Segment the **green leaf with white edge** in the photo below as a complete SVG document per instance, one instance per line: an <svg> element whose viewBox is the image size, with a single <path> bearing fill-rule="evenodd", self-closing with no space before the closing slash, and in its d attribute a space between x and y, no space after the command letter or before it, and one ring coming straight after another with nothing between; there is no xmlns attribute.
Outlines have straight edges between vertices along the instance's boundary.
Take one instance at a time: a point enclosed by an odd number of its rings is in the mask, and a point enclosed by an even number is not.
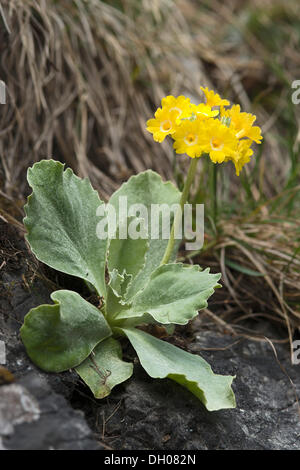
<svg viewBox="0 0 300 470"><path fill-rule="evenodd" d="M117 269L113 269L109 274L110 277L109 284L108 284L116 295L120 297L122 297L126 291L127 288L132 278L132 274L128 275L124 270L122 274L119 273Z"/></svg>
<svg viewBox="0 0 300 470"><path fill-rule="evenodd" d="M94 350L88 358L83 363L76 367L76 371L91 390L96 398L100 399L108 396L113 388L131 377L133 370L133 364L126 362L122 360L122 351L120 343L116 340L112 338L108 338L96 346Z"/></svg>
<svg viewBox="0 0 300 470"><path fill-rule="evenodd" d="M235 398L231 386L234 376L226 376L214 374L210 366L204 359L197 355L191 354L168 343L158 339L138 329L127 329L123 328L122 330L127 336L136 351L142 366L151 377L160 379L169 378L175 381L189 390L202 402L209 411L213 411L221 409L232 408L236 407Z"/></svg>
<svg viewBox="0 0 300 470"><path fill-rule="evenodd" d="M122 232L122 227L118 226L116 233L116 238L110 240L109 245L107 261L108 266L108 270L110 273L116 270L121 274L126 273L126 275L130 275L132 280L133 280L145 264L145 258L149 245L147 239L140 238L136 239L131 238L128 232L128 225L136 218L132 217L129 217L120 222L124 227L125 231ZM123 238L119 238L122 233Z"/></svg>
<svg viewBox="0 0 300 470"><path fill-rule="evenodd" d="M109 283L107 287L106 312L107 317L109 321L112 317L120 312L125 309L129 309L129 305L123 299L128 286L132 278L132 275L127 275L125 271L121 276L116 269L112 269L114 270L110 274L110 279Z"/></svg>
<svg viewBox="0 0 300 470"><path fill-rule="evenodd" d="M53 160L42 160L28 169L28 181L33 191L25 208L26 217L23 221L28 232L26 237L35 256L41 261L55 269L81 278L93 284L100 295L105 296L106 289L105 282L105 268L107 244L107 240L101 240L97 237L96 228L100 219L97 215L97 210L103 203L100 199L98 193L92 187L88 179L79 179L70 168L64 171L64 165Z"/></svg>
<svg viewBox="0 0 300 470"><path fill-rule="evenodd" d="M54 305L42 305L36 308L31 309L29 313L25 316L24 323L20 330L21 338L32 361L43 370L53 372L60 372L76 366L85 360L98 343L104 340L112 334L111 330L102 313L94 306L85 300L76 292L64 290L60 290L51 294L51 298L54 302Z"/></svg>
<svg viewBox="0 0 300 470"><path fill-rule="evenodd" d="M126 318L137 317L141 317L146 313L150 314L156 321L162 324L178 324L183 325L189 322L192 318L196 316L199 310L207 307L207 300L213 293L215 288L221 286L217 283L220 278L221 274L210 274L208 269L202 271L200 267L196 265L192 265L174 264L163 265L157 268L152 274L144 289L133 298L131 307L117 314L114 320L118 321Z"/></svg>
<svg viewBox="0 0 300 470"><path fill-rule="evenodd" d="M142 289L155 268L159 266L164 254L168 242L168 238L163 240L161 236L162 230L162 224L156 224L158 231L158 238L154 239L151 235L151 230L155 228L151 220L151 212L154 208L150 205L160 204L165 204L165 209L169 209L175 204L179 204L180 200L181 194L171 182L163 182L160 176L151 170L149 170L132 177L117 190L112 196L109 202L116 210L117 214L124 212L124 216L119 216L119 220L123 220L127 216L133 216L136 214L129 211L130 207L133 212L138 208L134 204L142 204L147 211L147 215L139 211L139 217L145 221L145 224L148 228L148 234L149 248L146 255L145 265L130 285L127 295L128 299L133 297L138 291ZM172 259L171 261L175 260L179 245L180 240L175 240L175 245ZM128 213L124 208L127 203Z"/></svg>

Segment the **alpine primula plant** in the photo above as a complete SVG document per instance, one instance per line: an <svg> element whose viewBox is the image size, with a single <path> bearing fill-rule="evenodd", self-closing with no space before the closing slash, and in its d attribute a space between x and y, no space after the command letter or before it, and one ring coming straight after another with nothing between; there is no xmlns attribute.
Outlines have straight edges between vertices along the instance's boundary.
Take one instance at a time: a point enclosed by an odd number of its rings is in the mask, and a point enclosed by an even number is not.
<svg viewBox="0 0 300 470"><path fill-rule="evenodd" d="M192 392L210 411L235 407L235 399L231 386L234 377L214 374L208 363L197 355L191 354L147 333L147 325L161 325L170 333L178 325L185 325L207 306L207 301L219 284L220 274L211 274L208 269L202 270L199 266L176 263L176 255L180 241L173 236L183 213L178 209L170 226L169 239L151 237L151 220L142 212L138 218L125 215L126 223L136 223L147 217L148 233L140 238L120 237L125 219L119 218L115 236L99 237L97 230L99 222L106 223L108 219L107 207L87 179L79 179L69 168L64 171L64 165L54 160L42 160L28 169L28 181L33 191L25 207L26 216L24 222L27 232L26 238L35 256L42 262L59 271L82 279L98 297L97 306L87 301L76 292L68 290L58 290L51 294L52 303L31 309L25 318L21 331L21 338L32 361L43 370L50 372L61 372L73 368L97 398L105 398L116 385L130 378L133 372L133 364L123 360L121 338L127 338L135 350L142 366L151 377L172 379ZM159 143L169 134L173 138L176 152L185 153L193 158L182 193L170 182L163 182L158 174L149 170L132 177L111 196L109 203L120 214L121 200L125 197L129 206L139 203L151 211L152 205L157 204L170 208L175 204L181 209L187 199L195 171L195 163L204 152L214 161L233 160L238 171L249 158L251 139L260 141L260 133L252 126L254 119L235 106L226 112L227 101L205 88L206 104L194 105L185 97L165 97L155 115L155 119L148 121L148 129Z"/></svg>

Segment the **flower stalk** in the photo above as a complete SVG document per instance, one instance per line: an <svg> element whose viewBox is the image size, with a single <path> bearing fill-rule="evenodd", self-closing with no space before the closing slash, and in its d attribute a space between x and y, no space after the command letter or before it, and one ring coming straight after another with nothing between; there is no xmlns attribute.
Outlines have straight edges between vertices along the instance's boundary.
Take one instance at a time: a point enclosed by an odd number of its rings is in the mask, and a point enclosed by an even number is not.
<svg viewBox="0 0 300 470"><path fill-rule="evenodd" d="M215 227L216 228L217 227L218 209L217 189L218 169L217 165L213 163L212 164L212 176L211 180L212 186L212 195L211 193L212 199L212 216Z"/></svg>
<svg viewBox="0 0 300 470"><path fill-rule="evenodd" d="M180 201L180 206L176 212L173 224L171 230L169 241L167 246L162 260L161 265L167 264L169 261L172 254L174 248L175 238L175 234L181 222L184 206L186 202L189 195L191 185L194 180L198 161L200 157L196 157L198 158L193 158L192 157L187 176L182 193Z"/></svg>

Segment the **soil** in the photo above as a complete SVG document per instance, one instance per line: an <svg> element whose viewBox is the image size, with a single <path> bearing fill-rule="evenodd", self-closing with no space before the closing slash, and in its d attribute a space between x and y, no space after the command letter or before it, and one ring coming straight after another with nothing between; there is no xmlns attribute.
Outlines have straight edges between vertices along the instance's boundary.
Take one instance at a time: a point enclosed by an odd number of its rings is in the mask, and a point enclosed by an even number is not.
<svg viewBox="0 0 300 470"><path fill-rule="evenodd" d="M53 289L67 287L87 295L81 282L69 276L64 276L40 265L29 252L21 235L11 226L0 220L0 340L5 343L6 355L5 364L0 365L0 449L148 449L152 450L239 449L300 449L300 426L297 402L295 392L300 393L300 365L291 366L287 345L276 343L277 359L269 342L256 342L245 339L238 341L228 334L221 334L214 328L203 330L200 317L185 334L183 329L177 330L175 339L178 345L192 352L201 354L212 366L215 372L236 375L233 387L237 398L237 409L208 412L191 393L169 380L154 380L147 376L139 364L132 349L124 343L124 359L134 359L135 371L131 379L115 388L109 397L103 400L95 400L74 371L57 374L48 374L36 368L28 358L19 336L19 330L25 315L31 308L44 303L51 303L49 295ZM259 328L271 339L279 335L273 324L260 322Z"/></svg>

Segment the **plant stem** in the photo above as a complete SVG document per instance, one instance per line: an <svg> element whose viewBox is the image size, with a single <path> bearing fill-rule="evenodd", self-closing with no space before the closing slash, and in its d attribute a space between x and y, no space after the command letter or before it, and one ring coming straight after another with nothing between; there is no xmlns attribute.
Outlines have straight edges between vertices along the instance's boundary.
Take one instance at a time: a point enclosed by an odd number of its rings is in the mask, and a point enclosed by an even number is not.
<svg viewBox="0 0 300 470"><path fill-rule="evenodd" d="M193 158L190 165L187 176L182 193L180 201L180 206L177 211L175 215L174 221L172 227L168 244L165 251L163 258L161 262L161 265L167 264L170 258L173 251L175 241L174 236L182 219L183 209L188 197L191 185L194 179L197 165L199 158Z"/></svg>
<svg viewBox="0 0 300 470"><path fill-rule="evenodd" d="M217 164L213 163L212 172L212 194L213 206L212 210L213 220L216 228L217 224L218 210L217 189L217 183L218 169Z"/></svg>

